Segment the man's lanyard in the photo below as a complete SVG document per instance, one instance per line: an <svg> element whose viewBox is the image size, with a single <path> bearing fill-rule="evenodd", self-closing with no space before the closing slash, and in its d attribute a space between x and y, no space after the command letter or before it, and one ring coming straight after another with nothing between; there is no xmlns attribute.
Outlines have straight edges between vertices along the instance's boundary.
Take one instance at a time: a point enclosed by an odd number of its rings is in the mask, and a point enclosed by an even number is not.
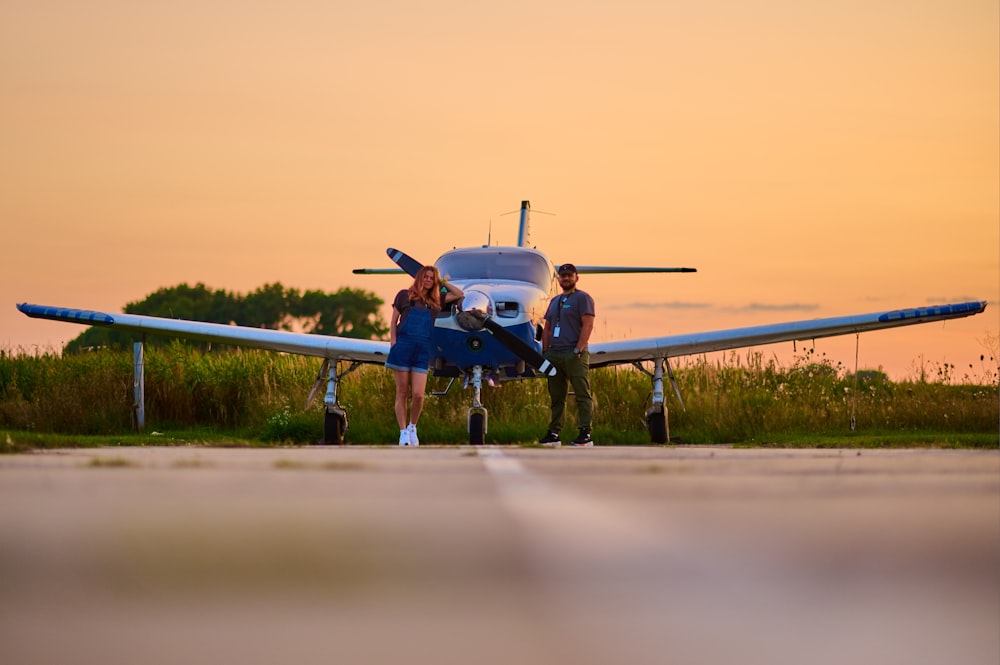
<svg viewBox="0 0 1000 665"><path fill-rule="evenodd" d="M560 333L560 326L561 312L564 306L568 301L572 293L568 294L564 294L561 298L557 306L557 314L553 331L553 337L558 337Z"/></svg>
<svg viewBox="0 0 1000 665"><path fill-rule="evenodd" d="M559 325L561 316L561 312L563 308L569 299L572 294L565 294L561 296L559 304L557 308L557 315L555 325L557 328Z"/></svg>

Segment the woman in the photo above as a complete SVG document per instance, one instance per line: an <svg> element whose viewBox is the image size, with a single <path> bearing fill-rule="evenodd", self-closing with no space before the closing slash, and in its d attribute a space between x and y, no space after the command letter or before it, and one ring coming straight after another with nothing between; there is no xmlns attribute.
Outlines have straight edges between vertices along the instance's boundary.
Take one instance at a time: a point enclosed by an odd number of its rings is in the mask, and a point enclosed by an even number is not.
<svg viewBox="0 0 1000 665"><path fill-rule="evenodd" d="M431 337L435 315L446 305L463 297L463 291L440 276L435 266L424 266L417 273L412 285L398 293L393 303L390 325L390 352L385 365L394 371L395 383L395 413L400 429L399 445L420 445L416 425L422 410L429 368L433 353ZM407 400L409 396L409 419L407 419Z"/></svg>

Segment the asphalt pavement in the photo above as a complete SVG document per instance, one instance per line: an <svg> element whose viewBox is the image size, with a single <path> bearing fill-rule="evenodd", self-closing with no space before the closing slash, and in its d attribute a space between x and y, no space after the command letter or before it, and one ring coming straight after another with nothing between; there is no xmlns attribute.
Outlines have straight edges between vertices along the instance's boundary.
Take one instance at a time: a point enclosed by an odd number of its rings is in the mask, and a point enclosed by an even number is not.
<svg viewBox="0 0 1000 665"><path fill-rule="evenodd" d="M739 663L752 665L869 663L996 665L1000 660L1000 450L839 450L664 446L543 449L499 446L423 447L230 448L174 447L68 449L0 456L0 662L15 664L322 663L465 664Z"/></svg>

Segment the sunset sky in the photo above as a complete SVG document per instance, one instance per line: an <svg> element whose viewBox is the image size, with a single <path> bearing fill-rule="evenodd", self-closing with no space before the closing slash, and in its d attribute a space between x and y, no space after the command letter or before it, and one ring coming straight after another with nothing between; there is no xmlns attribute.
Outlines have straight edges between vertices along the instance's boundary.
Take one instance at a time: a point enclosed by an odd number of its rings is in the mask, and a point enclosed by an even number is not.
<svg viewBox="0 0 1000 665"><path fill-rule="evenodd" d="M858 363L905 379L919 363L954 363L958 374L976 371L1000 335L1000 17L996 0L892 0L813 3L794 0L515 0L507 2L388 0L176 0L172 2L0 0L0 348L57 348L83 330L79 326L28 319L14 309L21 302L116 311L159 288L184 282L245 293L271 281L302 289L365 288L389 302L404 278L352 275L356 267L391 267L383 250L394 245L427 262L456 245L515 244L518 203L527 198L536 211L530 239L557 263L695 266L694 275L583 276L580 283L598 302L597 339L620 339L982 299L990 301L986 313L969 319L862 335ZM855 338L817 341L817 351L854 368ZM793 345L760 348L787 360Z"/></svg>

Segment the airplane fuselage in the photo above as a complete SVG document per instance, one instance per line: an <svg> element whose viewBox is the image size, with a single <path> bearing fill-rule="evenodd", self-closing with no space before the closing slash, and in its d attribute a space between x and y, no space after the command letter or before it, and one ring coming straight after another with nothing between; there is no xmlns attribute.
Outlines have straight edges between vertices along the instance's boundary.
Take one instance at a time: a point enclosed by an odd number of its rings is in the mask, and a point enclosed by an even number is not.
<svg viewBox="0 0 1000 665"><path fill-rule="evenodd" d="M461 287L465 295L459 306L442 313L436 321L433 338L436 354L434 373L439 376L456 376L475 366L490 370L501 380L536 376L530 368L526 368L522 359L477 323L476 313L484 313L511 333L540 352L542 347L537 339L537 327L541 322L550 299L558 288L553 264L542 252L524 247L487 247L455 249L442 255L435 264L442 275Z"/></svg>

